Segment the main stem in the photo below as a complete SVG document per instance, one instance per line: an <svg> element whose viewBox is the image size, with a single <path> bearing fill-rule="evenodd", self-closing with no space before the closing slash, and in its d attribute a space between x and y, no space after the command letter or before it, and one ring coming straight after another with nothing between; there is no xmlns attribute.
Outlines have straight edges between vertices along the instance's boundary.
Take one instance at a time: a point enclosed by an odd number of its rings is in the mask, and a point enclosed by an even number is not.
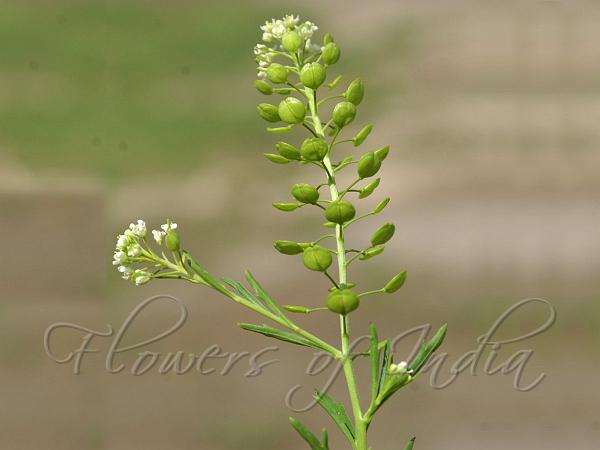
<svg viewBox="0 0 600 450"><path fill-rule="evenodd" d="M342 348L342 354L341 358L343 370L346 380L353 413L355 425L355 439L353 447L357 450L367 450L367 423L363 418L350 350L349 326L347 316L340 314L340 329ZM346 256L344 240L344 231L341 224L337 224L335 235L336 239L339 285L347 285L346 260ZM309 88L305 88L305 90L316 134L320 137L325 138L324 132L319 115L315 91ZM332 201L337 201L340 197L335 178L335 173L331 162L330 155L332 145L330 143L330 151L322 161L328 173L328 184Z"/></svg>

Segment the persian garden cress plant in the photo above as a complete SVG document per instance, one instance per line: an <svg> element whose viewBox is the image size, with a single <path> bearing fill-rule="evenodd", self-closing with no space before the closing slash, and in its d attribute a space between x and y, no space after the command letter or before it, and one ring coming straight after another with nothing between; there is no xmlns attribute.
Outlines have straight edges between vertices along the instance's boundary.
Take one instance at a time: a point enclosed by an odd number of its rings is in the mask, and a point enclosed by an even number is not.
<svg viewBox="0 0 600 450"><path fill-rule="evenodd" d="M254 86L265 96L282 95L281 101L259 103L257 110L262 119L274 124L266 130L274 134L290 132L294 127L303 127L308 135L301 143L277 142L277 153L265 153L266 158L277 164L299 163L309 168L317 168L323 172L323 183L316 186L305 183L296 184L290 189L294 201L273 204L279 211L290 212L309 206L323 210L325 233L311 242L279 240L274 243L275 249L285 255L298 255L307 269L325 275L332 286L319 302L324 306L287 305L279 306L249 271L245 275L248 286L228 278L217 279L209 274L182 246L177 224L170 221L148 235L145 221L139 220L118 236L113 263L124 278L139 286L155 279L180 279L208 287L273 322L274 326L243 323L239 327L275 339L325 352L341 364L347 385L351 408L350 415L342 404L323 392L315 393L317 402L329 415L354 450L367 450L367 433L375 415L386 401L401 388L415 380L423 366L445 338L446 326L442 326L428 342L424 342L412 360L394 363L390 341L379 339L375 326L369 325L369 351L351 355L349 318L366 296L392 294L402 287L406 278L406 271L398 272L384 287L362 291L348 278L352 264L378 256L395 233L394 224L383 224L370 236L369 243L362 249L349 248L345 241L346 230L356 222L378 214L388 205L389 198L382 199L373 210L359 215L351 199L361 200L373 194L381 181L376 176L389 151L389 146L365 153L358 158L340 155L343 148L362 146L374 127L369 123L352 136L343 136L347 126L353 121L365 93L361 79L351 81L343 92L321 95L322 91L334 91L342 82L339 75L325 85L328 73L340 58L340 49L329 33L325 34L320 45L313 39L317 28L312 22L300 22L299 17L289 15L280 20L271 20L261 26L263 43L255 45L258 76ZM341 346L334 346L299 326L290 318L290 314L313 314L321 311L330 312L339 316ZM364 356L369 358L371 389L369 402L359 398L353 359ZM324 428L319 438L293 417L290 423L313 450L328 450L328 434ZM356 172L355 181L341 187L336 178L341 171L350 169ZM328 102L336 102L329 115L322 113ZM410 438L405 449L412 449L416 438Z"/></svg>

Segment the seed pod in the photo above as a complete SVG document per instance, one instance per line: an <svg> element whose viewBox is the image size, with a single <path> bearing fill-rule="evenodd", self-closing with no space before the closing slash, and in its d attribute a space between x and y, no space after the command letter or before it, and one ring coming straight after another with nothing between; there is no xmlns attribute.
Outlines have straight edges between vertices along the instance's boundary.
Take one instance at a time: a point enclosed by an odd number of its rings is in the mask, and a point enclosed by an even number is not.
<svg viewBox="0 0 600 450"><path fill-rule="evenodd" d="M308 138L303 141L300 150L303 158L310 161L320 161L326 156L329 149L328 145L323 139L319 138Z"/></svg>
<svg viewBox="0 0 600 450"><path fill-rule="evenodd" d="M338 314L345 315L353 311L358 308L360 301L358 295L353 291L349 289L336 289L329 294L327 298L327 308L331 311Z"/></svg>
<svg viewBox="0 0 600 450"><path fill-rule="evenodd" d="M385 247L382 246L364 251L358 258L361 261L370 259L380 254L384 251Z"/></svg>
<svg viewBox="0 0 600 450"><path fill-rule="evenodd" d="M255 86L258 91L265 95L271 95L273 92L273 88L270 84L265 81L261 79L255 81Z"/></svg>
<svg viewBox="0 0 600 450"><path fill-rule="evenodd" d="M320 63L313 62L304 65L299 75L301 83L305 86L312 89L317 89L325 80L326 76L326 72L324 67Z"/></svg>
<svg viewBox="0 0 600 450"><path fill-rule="evenodd" d="M323 38L323 45L325 46L330 43L334 42L333 36L330 33L326 32Z"/></svg>
<svg viewBox="0 0 600 450"><path fill-rule="evenodd" d="M341 128L351 123L354 119L356 115L356 108L354 104L348 101L344 101L337 104L334 108L332 115L333 120L336 125Z"/></svg>
<svg viewBox="0 0 600 450"><path fill-rule="evenodd" d="M386 223L379 228L372 236L370 241L373 246L382 245L389 241L393 236L395 232L395 225L390 223Z"/></svg>
<svg viewBox="0 0 600 450"><path fill-rule="evenodd" d="M281 84L287 82L288 73L287 69L283 65L276 63L272 63L268 68L266 72L267 78L274 83Z"/></svg>
<svg viewBox="0 0 600 450"><path fill-rule="evenodd" d="M376 174L379 170L381 166L381 162L374 152L368 152L361 156L357 166L357 171L360 178L365 178L370 177Z"/></svg>
<svg viewBox="0 0 600 450"><path fill-rule="evenodd" d="M283 307L286 311L294 313L298 313L307 314L311 312L311 309L303 306L289 305L283 305Z"/></svg>
<svg viewBox="0 0 600 450"><path fill-rule="evenodd" d="M265 153L264 156L269 160L274 163L279 164L287 164L292 161L282 156L277 154Z"/></svg>
<svg viewBox="0 0 600 450"><path fill-rule="evenodd" d="M361 145L371 132L373 128L373 125L369 124L362 128L356 135L352 140L355 147ZM379 159L383 160L382 158Z"/></svg>
<svg viewBox="0 0 600 450"><path fill-rule="evenodd" d="M339 84L342 79L342 75L338 75L334 80L327 85L327 86L330 90L335 88Z"/></svg>
<svg viewBox="0 0 600 450"><path fill-rule="evenodd" d="M332 257L330 251L323 247L315 245L304 249L302 259L303 263L308 270L324 272L331 266L332 262Z"/></svg>
<svg viewBox="0 0 600 450"><path fill-rule="evenodd" d="M388 156L389 152L389 145L386 146L379 149L374 152L377 157L378 157L380 161L382 161Z"/></svg>
<svg viewBox="0 0 600 450"><path fill-rule="evenodd" d="M276 145L278 152L284 157L291 160L301 160L301 155L298 149L297 149L292 145L288 143L279 141Z"/></svg>
<svg viewBox="0 0 600 450"><path fill-rule="evenodd" d="M278 111L279 117L284 121L290 124L296 124L301 123L304 119L306 113L306 109L304 104L299 100L293 97L288 97L279 104Z"/></svg>
<svg viewBox="0 0 600 450"><path fill-rule="evenodd" d="M302 253L303 249L301 245L297 243L292 241L282 240L278 240L274 242L274 248L281 253L287 255L294 255Z"/></svg>
<svg viewBox="0 0 600 450"><path fill-rule="evenodd" d="M326 65L330 65L334 64L339 60L341 52L339 47L335 43L331 42L324 46L322 53L322 57L323 61Z"/></svg>
<svg viewBox="0 0 600 450"><path fill-rule="evenodd" d="M391 199L388 197L383 200L376 206L372 212L375 214L377 214L381 212L387 205Z"/></svg>
<svg viewBox="0 0 600 450"><path fill-rule="evenodd" d="M294 210L299 208L304 205L300 204L294 203L273 203L273 206L277 209L286 212L294 211Z"/></svg>
<svg viewBox="0 0 600 450"><path fill-rule="evenodd" d="M295 52L299 49L302 44L302 39L299 33L293 30L285 33L282 38L282 44L285 49L291 53Z"/></svg>
<svg viewBox="0 0 600 450"><path fill-rule="evenodd" d="M262 118L269 122L277 122L281 120L278 112L278 108L274 105L266 103L260 103L257 107L257 111Z"/></svg>
<svg viewBox="0 0 600 450"><path fill-rule="evenodd" d="M167 233L165 238L165 242L168 249L171 251L175 252L180 250L180 237L178 233L174 230L170 229Z"/></svg>
<svg viewBox="0 0 600 450"><path fill-rule="evenodd" d="M319 193L317 189L313 186L309 184L304 183L300 183L293 186L291 192L294 198L303 203L316 204L319 198Z"/></svg>
<svg viewBox="0 0 600 450"><path fill-rule="evenodd" d="M356 211L353 205L347 201L341 200L336 200L328 205L325 211L325 215L328 221L338 224L342 224L354 218Z"/></svg>
<svg viewBox="0 0 600 450"><path fill-rule="evenodd" d="M373 181L359 191L358 198L361 199L365 198L372 194L376 188L377 188L380 183L380 178L377 178L377 179Z"/></svg>
<svg viewBox="0 0 600 450"><path fill-rule="evenodd" d="M400 289L403 285L405 282L407 274L406 271L402 271L388 282L383 289L385 293L393 293Z"/></svg>
<svg viewBox="0 0 600 450"><path fill-rule="evenodd" d="M364 87L361 79L357 78L351 82L344 94L347 100L355 105L359 105L362 101L364 96Z"/></svg>

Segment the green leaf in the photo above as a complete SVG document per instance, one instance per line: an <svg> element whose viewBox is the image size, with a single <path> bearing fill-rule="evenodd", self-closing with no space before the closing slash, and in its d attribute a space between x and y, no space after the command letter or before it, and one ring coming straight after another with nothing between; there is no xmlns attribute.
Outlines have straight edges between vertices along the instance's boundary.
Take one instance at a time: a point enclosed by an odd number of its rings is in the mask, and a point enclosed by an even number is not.
<svg viewBox="0 0 600 450"><path fill-rule="evenodd" d="M315 348L322 350L310 341L294 334L265 325L258 325L246 323L239 323L240 328L245 330L254 332L283 341L298 345Z"/></svg>
<svg viewBox="0 0 600 450"><path fill-rule="evenodd" d="M290 323L289 319L285 315L275 302L266 292L263 288L255 278L249 271L245 271L245 277L250 285L254 290L256 294L263 303L274 313L283 319L288 323Z"/></svg>
<svg viewBox="0 0 600 450"><path fill-rule="evenodd" d="M408 442L404 450L413 450L415 439L416 441L416 437L412 437Z"/></svg>
<svg viewBox="0 0 600 450"><path fill-rule="evenodd" d="M240 296L252 303L264 309L265 309L265 305L258 299L253 295L240 283L234 280L224 277L223 281L237 291Z"/></svg>
<svg viewBox="0 0 600 450"><path fill-rule="evenodd" d="M427 361L433 352L437 350L442 343L445 337L447 330L447 324L444 324L436 333L431 340L426 343L422 344L421 348L409 366L409 369L413 371L413 376L418 373L423 366Z"/></svg>
<svg viewBox="0 0 600 450"><path fill-rule="evenodd" d="M264 156L270 161L277 164L287 164L291 162L290 160L280 155L276 154L268 153L264 153Z"/></svg>
<svg viewBox="0 0 600 450"><path fill-rule="evenodd" d="M374 324L369 324L369 331L370 336L369 347L370 363L371 373L371 388L372 399L375 399L377 395L379 383L379 369L380 357L379 344L377 332L376 328Z"/></svg>
<svg viewBox="0 0 600 450"><path fill-rule="evenodd" d="M321 439L323 447L325 450L329 450L328 437L328 433L326 428L323 428L322 431L321 435Z"/></svg>
<svg viewBox="0 0 600 450"><path fill-rule="evenodd" d="M322 450L328 448L322 446L321 443L316 436L301 423L297 420L291 417L290 416L289 421L292 426L309 445L312 450Z"/></svg>
<svg viewBox="0 0 600 450"><path fill-rule="evenodd" d="M343 405L335 401L325 393L317 391L314 397L317 401L325 410L330 416L350 443L354 442L355 434L353 425L347 414Z"/></svg>
<svg viewBox="0 0 600 450"><path fill-rule="evenodd" d="M234 298L233 293L228 290L222 285L213 278L190 257L187 254L187 260L188 264L193 271L204 281L210 286L214 289L226 296L233 299Z"/></svg>
<svg viewBox="0 0 600 450"><path fill-rule="evenodd" d="M374 207L373 214L377 214L379 213L386 207L390 200L389 196L388 198L383 199L375 208Z"/></svg>
<svg viewBox="0 0 600 450"><path fill-rule="evenodd" d="M391 362L391 349L390 344L387 339L384 344L383 350L382 363L381 363L377 394L378 397L383 389L383 387L387 378L387 374L388 368Z"/></svg>
<svg viewBox="0 0 600 450"><path fill-rule="evenodd" d="M359 191L358 198L361 199L365 198L372 194L376 188L377 188L380 183L381 178L377 178Z"/></svg>
<svg viewBox="0 0 600 450"><path fill-rule="evenodd" d="M305 204L297 203L273 203L273 206L277 209L282 211L287 212L293 211L303 206Z"/></svg>

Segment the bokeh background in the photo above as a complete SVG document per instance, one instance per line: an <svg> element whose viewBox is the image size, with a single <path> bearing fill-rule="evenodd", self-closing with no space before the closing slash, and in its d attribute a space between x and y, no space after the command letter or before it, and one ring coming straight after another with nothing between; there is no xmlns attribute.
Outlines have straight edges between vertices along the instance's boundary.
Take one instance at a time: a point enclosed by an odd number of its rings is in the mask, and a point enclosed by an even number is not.
<svg viewBox="0 0 600 450"><path fill-rule="evenodd" d="M102 351L85 357L80 376L72 375L73 365L57 365L43 352L43 331L54 322L71 322L99 330L118 326L132 309L151 294L174 294L186 304L190 316L182 330L144 350L201 354L214 343L227 352L256 352L272 342L237 329L236 322L257 319L211 292L178 283L153 283L138 289L119 279L110 262L115 237L132 219L143 218L154 228L170 216L179 223L185 245L211 272L237 278L249 267L281 303L320 305L327 282L303 269L298 258L278 256L270 246L274 239L308 240L319 232L319 212L277 213L269 203L286 200L292 182L317 182L319 174L306 167L276 166L261 158L278 137L266 134L254 106L263 98L252 88L255 66L251 50L259 37L259 23L295 11L333 33L344 55L334 72L363 77L368 91L353 130L368 121L377 124L365 147L392 144L378 192L360 207L367 208L386 194L393 198L383 215L358 225L348 239L357 245L384 220L396 223L397 235L381 257L355 266L354 278L365 286L378 286L399 270L408 268L409 282L396 296L366 300L351 322L355 335L365 333L368 322L377 321L381 335L393 336L416 325L449 323L443 379L458 356L476 347L476 340L502 312L522 298L544 297L556 307L558 321L546 334L501 348L496 361L500 363L522 348L535 350L522 378L525 385L544 371L548 376L533 392L517 392L513 386L514 374L486 376L480 363L476 376L466 373L445 390L433 390L424 377L388 403L370 432L373 449L400 449L413 433L419 450L597 449L600 442L600 395L597 388L599 331L600 209L600 128L600 5L594 1L436 1L116 1L38 1L2 0L0 19L0 227L4 235L0 263L0 448L28 450L299 449L305 446L287 424L286 391L300 383L299 403L309 402L312 388L324 385L328 375L305 376L311 352L287 346L261 359L279 359L259 377L246 378L247 358L222 377L223 359L211 361L216 373L130 375L135 351L116 357L128 367L122 374L107 374L103 365L110 340L95 339L92 346ZM176 312L165 303L147 311L129 330L124 342L136 343L169 327ZM504 338L525 334L547 319L548 311L540 306L523 309L498 332ZM336 317L326 314L298 320L335 342L337 333ZM296 416L315 430L328 423L333 448L344 448L323 412L316 409ZM63 331L53 343L62 356L80 344L81 334ZM346 401L341 381L332 388L332 395Z"/></svg>

